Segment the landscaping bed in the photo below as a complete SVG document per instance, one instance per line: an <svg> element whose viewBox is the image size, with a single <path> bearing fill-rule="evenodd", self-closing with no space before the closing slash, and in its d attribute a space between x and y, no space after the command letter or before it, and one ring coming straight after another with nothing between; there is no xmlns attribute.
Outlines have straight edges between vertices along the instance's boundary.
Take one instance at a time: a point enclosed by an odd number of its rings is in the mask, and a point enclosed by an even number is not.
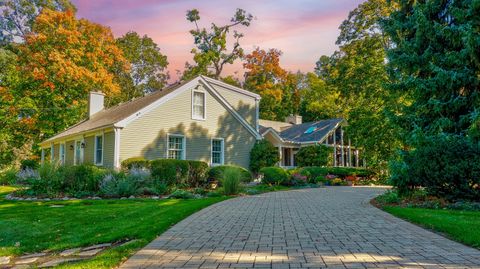
<svg viewBox="0 0 480 269"><path fill-rule="evenodd" d="M407 195L399 195L396 190L390 190L372 200L372 204L395 216L419 225L435 232L438 232L451 239L479 249L480 249L480 230L476 227L480 227L480 203L469 201L449 201L444 199L429 195L423 190L418 190Z"/></svg>

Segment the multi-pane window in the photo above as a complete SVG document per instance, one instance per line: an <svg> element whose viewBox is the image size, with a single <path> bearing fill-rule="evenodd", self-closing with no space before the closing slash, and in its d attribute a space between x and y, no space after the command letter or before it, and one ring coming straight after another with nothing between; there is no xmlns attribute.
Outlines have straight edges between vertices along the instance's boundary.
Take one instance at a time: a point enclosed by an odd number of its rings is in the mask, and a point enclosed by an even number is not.
<svg viewBox="0 0 480 269"><path fill-rule="evenodd" d="M211 159L212 165L214 165L223 164L224 152L224 150L223 139L212 139L212 145Z"/></svg>
<svg viewBox="0 0 480 269"><path fill-rule="evenodd" d="M95 164L98 165L102 165L103 163L103 135L97 135L99 136L95 136Z"/></svg>
<svg viewBox="0 0 480 269"><path fill-rule="evenodd" d="M50 156L52 163L55 159L55 151L53 143L51 146L50 152Z"/></svg>
<svg viewBox="0 0 480 269"><path fill-rule="evenodd" d="M65 164L65 144L60 144L59 147L59 158L60 164Z"/></svg>
<svg viewBox="0 0 480 269"><path fill-rule="evenodd" d="M168 138L168 156L166 156L170 159L184 159L184 148L185 150L184 142L184 138L183 136L173 135L169 135Z"/></svg>
<svg viewBox="0 0 480 269"><path fill-rule="evenodd" d="M205 93L203 92L194 91L193 93L192 108L192 117L195 119L205 119Z"/></svg>

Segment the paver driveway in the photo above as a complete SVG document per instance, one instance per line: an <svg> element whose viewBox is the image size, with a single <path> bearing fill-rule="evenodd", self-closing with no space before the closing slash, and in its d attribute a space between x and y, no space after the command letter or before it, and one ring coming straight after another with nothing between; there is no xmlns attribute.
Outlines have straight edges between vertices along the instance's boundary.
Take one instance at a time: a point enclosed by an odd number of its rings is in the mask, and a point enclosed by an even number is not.
<svg viewBox="0 0 480 269"><path fill-rule="evenodd" d="M234 268L270 267L277 268L382 268L386 267L401 268L480 268L480 251L465 246L396 218L370 205L368 200L385 190L376 188L331 187L318 189L309 189L270 193L228 200L209 207L189 217L173 227L129 259L121 268Z"/></svg>

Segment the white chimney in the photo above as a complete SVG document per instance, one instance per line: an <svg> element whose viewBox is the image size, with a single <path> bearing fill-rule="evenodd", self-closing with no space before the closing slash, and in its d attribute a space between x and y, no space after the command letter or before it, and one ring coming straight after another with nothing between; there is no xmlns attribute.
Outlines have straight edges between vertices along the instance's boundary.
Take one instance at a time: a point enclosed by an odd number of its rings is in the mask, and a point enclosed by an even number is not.
<svg viewBox="0 0 480 269"><path fill-rule="evenodd" d="M104 94L101 92L90 92L89 95L88 105L88 109L89 117L90 117L104 109Z"/></svg>
<svg viewBox="0 0 480 269"><path fill-rule="evenodd" d="M290 116L286 117L285 122L290 123L295 125L300 124L302 124L302 116L298 115L293 115L291 114Z"/></svg>

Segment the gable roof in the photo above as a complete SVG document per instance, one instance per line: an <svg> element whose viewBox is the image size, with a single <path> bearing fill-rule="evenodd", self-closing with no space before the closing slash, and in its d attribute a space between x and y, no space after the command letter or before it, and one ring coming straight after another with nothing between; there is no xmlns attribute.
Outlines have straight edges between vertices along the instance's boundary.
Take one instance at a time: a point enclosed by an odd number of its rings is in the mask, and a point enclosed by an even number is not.
<svg viewBox="0 0 480 269"><path fill-rule="evenodd" d="M333 119L321 120L313 122L308 122L300 124L292 125L289 127L280 131L278 131L271 126L267 126L263 125L260 129L261 134L264 135L268 132L276 132L279 137L285 142L300 143L313 143L322 141L329 133L337 128L341 123L345 122L345 120L341 118L337 118ZM264 124L269 122L262 121ZM279 122L273 122L276 123L281 123Z"/></svg>
<svg viewBox="0 0 480 269"><path fill-rule="evenodd" d="M215 94L217 94L214 88L210 86L204 76L200 76L193 79L181 83L177 83L160 90L154 92L143 97L137 98L132 100L104 110L99 112L84 120L76 124L62 132L42 142L42 143L51 142L55 140L73 135L108 127L124 127L125 124L146 113L141 113L142 111L161 103L158 101L166 99L168 95L188 84L192 82L200 82ZM221 102L227 109L231 113L257 138L261 138L260 134L242 118L224 98L219 98ZM235 92L237 87L231 86L229 89L235 88Z"/></svg>

